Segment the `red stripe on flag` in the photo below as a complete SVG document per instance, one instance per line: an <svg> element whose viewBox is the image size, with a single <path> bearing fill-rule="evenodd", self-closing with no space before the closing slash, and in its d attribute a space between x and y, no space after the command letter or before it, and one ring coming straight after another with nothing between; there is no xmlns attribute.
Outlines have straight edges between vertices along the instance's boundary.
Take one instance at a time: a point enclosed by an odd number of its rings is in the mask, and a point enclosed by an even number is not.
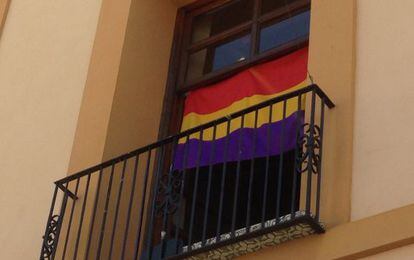
<svg viewBox="0 0 414 260"><path fill-rule="evenodd" d="M241 99L255 95L265 95L274 94L288 89L299 84L306 79L307 71L308 48L304 48L276 60L252 67L239 73L232 77L215 84L190 92L186 99L185 103L184 116L193 112L199 114L208 114L224 108Z"/></svg>

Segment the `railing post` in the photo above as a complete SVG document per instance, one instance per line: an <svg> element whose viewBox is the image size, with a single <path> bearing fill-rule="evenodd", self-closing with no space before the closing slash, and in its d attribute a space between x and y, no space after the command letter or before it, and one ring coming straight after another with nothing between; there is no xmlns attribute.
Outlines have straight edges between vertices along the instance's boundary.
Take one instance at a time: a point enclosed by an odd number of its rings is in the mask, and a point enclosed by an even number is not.
<svg viewBox="0 0 414 260"><path fill-rule="evenodd" d="M307 159L307 178L306 199L306 213L309 217L310 214L311 202L312 177L314 158L315 126L315 92L313 89L312 93L311 108L310 117L309 130L309 134L307 142L306 153L308 158Z"/></svg>
<svg viewBox="0 0 414 260"><path fill-rule="evenodd" d="M122 171L120 181L118 193L117 198L115 213L114 221L112 225L113 225L111 237L110 247L109 254L109 258L112 259L113 249L114 242L115 238L115 234L118 222L118 218L120 205L122 193L124 185L125 173L127 165L128 159L125 159L123 163Z"/></svg>
<svg viewBox="0 0 414 260"><path fill-rule="evenodd" d="M322 161L323 153L322 155L323 147L323 138L324 126L325 106L326 102L324 97L322 97L321 100L321 114L320 121L319 142L319 158L317 166L317 175L318 173L317 180L317 184L316 201L315 214L315 218L319 223L320 213L320 199L322 175Z"/></svg>
<svg viewBox="0 0 414 260"><path fill-rule="evenodd" d="M128 235L129 231L131 216L133 201L134 199L135 189L137 178L139 159L140 154L137 154L135 158L134 168L133 173L133 177L131 185L131 191L129 197L128 207L127 214L126 224L123 238L121 256L121 260L125 259L126 248ZM147 185L145 180L143 185Z"/></svg>
<svg viewBox="0 0 414 260"><path fill-rule="evenodd" d="M103 217L99 234L98 246L98 250L97 254L96 259L99 260L101 256L101 250L103 245L103 241L105 232L105 228L108 214L108 210L110 199L112 187L113 179L115 168L115 163L114 163L111 168L111 170L107 192L106 196L104 209L103 213Z"/></svg>
<svg viewBox="0 0 414 260"><path fill-rule="evenodd" d="M235 233L237 217L238 195L239 197L239 186L241 170L241 161L242 149L243 133L241 130L238 138L237 149L238 154L237 157L236 180L236 184L234 192L233 208L232 213L232 218L231 231L232 237L235 237ZM243 114L241 117L240 129L244 129L244 123L245 117Z"/></svg>
<svg viewBox="0 0 414 260"><path fill-rule="evenodd" d="M210 197L212 181L213 168L215 155L215 145L217 130L217 125L214 125L213 128L212 144L209 156L208 177L207 189L206 196L204 212L203 224L202 239L202 245L205 245L206 243L207 228L208 222L208 211L210 204Z"/></svg>
<svg viewBox="0 0 414 260"><path fill-rule="evenodd" d="M48 259L54 259L59 241L60 233L66 209L67 201L70 195L66 192L64 192L63 196L62 201L58 215L53 215L55 208L57 193L60 187L57 185L55 185L55 189L52 201L51 209L50 210L46 229L45 234L43 237L43 243L40 258L41 260ZM68 182L64 190L67 191Z"/></svg>
<svg viewBox="0 0 414 260"><path fill-rule="evenodd" d="M228 161L227 163L228 151L229 141L230 137L229 135L231 127L231 117L228 117L228 119L226 125L226 133L224 151L224 156L221 180L220 195L218 218L218 222L216 232L216 241L218 242L220 238L221 227L222 221L222 215L224 203L224 190L226 181L227 167Z"/></svg>
<svg viewBox="0 0 414 260"><path fill-rule="evenodd" d="M67 228L65 242L62 255L62 260L64 260L66 256L67 247L71 230L73 218L75 207L76 200L73 200L70 214L68 226ZM79 187L80 179L77 179L76 181L75 194L73 195L77 196Z"/></svg>
<svg viewBox="0 0 414 260"><path fill-rule="evenodd" d="M170 202L172 202L172 198L174 191L175 193L174 187L171 186L174 181L174 161L178 144L179 139L173 139L170 157L171 155L171 161L170 168L167 170L168 174L168 183L165 192L164 197L165 205L164 203L164 208L162 214L162 231L165 235L161 238L161 259L165 259L165 252L167 250L166 245L168 248L168 223L169 215L174 213L170 213L170 207L175 207L174 205L170 206ZM165 244L165 240L167 240L167 245Z"/></svg>
<svg viewBox="0 0 414 260"><path fill-rule="evenodd" d="M193 191L192 195L191 210L188 238L188 246L191 247L193 235L193 229L195 212L196 202L198 190L199 175L200 169L200 163L202 152L203 132L204 134L203 129L202 129L199 134L200 141L198 145L197 151L197 155L196 170Z"/></svg>
<svg viewBox="0 0 414 260"><path fill-rule="evenodd" d="M181 215L183 215L184 214L180 214L179 209L180 209L184 199L184 192L186 176L186 172L187 168L186 168L188 161L188 157L190 142L189 144L190 138L188 134L185 138L184 148L184 152L182 160L182 166L183 164L182 170L181 168L179 172L180 182L180 193L179 195L177 207L178 211L178 217L177 215L178 220L177 223L181 223ZM175 232L175 241L176 239L175 251L178 255L180 251L180 245L178 241L179 237L179 225L176 225Z"/></svg>
<svg viewBox="0 0 414 260"><path fill-rule="evenodd" d="M258 125L258 109L255 110L254 119L254 127L255 131L253 133L253 141L252 156L250 160L250 166L248 190L247 198L247 202L246 223L246 232L250 232L251 224L250 216L251 214L251 210L252 190L254 174L256 149L257 136L257 132L256 132Z"/></svg>
<svg viewBox="0 0 414 260"><path fill-rule="evenodd" d="M263 192L263 199L262 197L263 202L262 206L261 227L264 228L265 226L267 205L268 185L269 174L270 160L271 139L271 130L270 132L272 121L273 111L273 104L270 104L269 108L269 112L268 125L266 133L266 142L267 142L266 146L267 153L266 157L265 176Z"/></svg>
<svg viewBox="0 0 414 260"><path fill-rule="evenodd" d="M153 243L152 245L154 227L155 223L156 209L157 205L156 205L158 193L158 188L160 181L162 177L162 164L164 156L164 149L165 149L164 145L162 145L159 152L157 156L157 164L154 170L154 175L155 173L154 179L155 181L152 193L152 197L150 199L151 204L150 208L149 221L149 225L147 235L147 259L152 259ZM136 251L134 258L134 259L138 259L138 251ZM137 249L139 246L139 244L136 244Z"/></svg>
<svg viewBox="0 0 414 260"><path fill-rule="evenodd" d="M301 157L303 152L302 149L303 122L302 118L302 109L301 105L302 101L302 96L300 93L298 96L298 102L296 118L296 140L294 160L293 179L292 189L291 196L291 219L295 218L296 205L297 187L297 179L299 175L299 178L302 172L302 159ZM303 119L305 115L303 113Z"/></svg>
<svg viewBox="0 0 414 260"><path fill-rule="evenodd" d="M57 194L58 188L59 187L55 186L54 194L52 200L48 218L45 231L43 238L43 241L39 259L41 260L50 259L50 258L53 253L55 249L56 234L55 233L55 225L52 223L56 223L55 221L51 222L55 216L53 214L56 201Z"/></svg>
<svg viewBox="0 0 414 260"><path fill-rule="evenodd" d="M51 259L54 259L55 257L56 251L59 243L59 239L60 233L62 226L66 209L67 202L69 194L65 193L63 198L59 215L57 223L56 235L55 240L56 242L54 248L54 252L53 250ZM67 183L66 187L67 189L67 185L68 185Z"/></svg>
<svg viewBox="0 0 414 260"><path fill-rule="evenodd" d="M148 150L147 159L145 168L143 188L141 198L141 205L139 213L139 221L136 234L135 247L134 259L137 259L140 249L141 238L142 226L144 222L145 206L147 191L146 191L148 183L149 171L151 163L152 150ZM156 187L155 190L156 192Z"/></svg>
<svg viewBox="0 0 414 260"><path fill-rule="evenodd" d="M281 200L282 192L281 194L282 186L283 167L284 155L284 151L285 147L284 145L285 139L284 141L285 129L285 123L287 106L287 102L286 99L283 103L282 122L280 140L280 153L277 177L277 189L276 202L276 206L275 223L277 224L279 221L279 219L281 211L280 206L281 208ZM293 170L296 171L296 169Z"/></svg>
<svg viewBox="0 0 414 260"><path fill-rule="evenodd" d="M84 258L88 259L91 245L92 240L93 232L95 221L97 210L98 203L101 185L103 172L103 168L102 167L99 171L98 182L95 195L93 209L92 217L90 226L89 231L87 242L86 253L86 257Z"/></svg>
<svg viewBox="0 0 414 260"><path fill-rule="evenodd" d="M84 218L86 208L86 204L88 196L89 189L91 176L91 174L90 172L87 176L87 180L84 194L83 195L84 197L81 212L79 220L79 225L77 233L76 243L75 244L74 255L73 259L77 259L76 258L78 254L78 251L80 240L82 229Z"/></svg>

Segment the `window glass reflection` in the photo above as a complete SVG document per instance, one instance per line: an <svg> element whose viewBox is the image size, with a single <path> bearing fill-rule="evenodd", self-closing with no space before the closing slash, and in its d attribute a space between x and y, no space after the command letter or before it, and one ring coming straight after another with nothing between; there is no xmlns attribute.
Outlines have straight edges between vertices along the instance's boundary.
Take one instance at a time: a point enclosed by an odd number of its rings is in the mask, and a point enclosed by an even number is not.
<svg viewBox="0 0 414 260"><path fill-rule="evenodd" d="M227 6L211 12L195 17L193 24L192 35L192 43L215 35L225 31L250 20L251 20L252 16L253 8L253 0L240 0L232 3Z"/></svg>
<svg viewBox="0 0 414 260"><path fill-rule="evenodd" d="M250 40L250 33L227 42L201 50L190 55L189 60L187 72L186 81L190 81L199 78L208 73L219 70L232 65L238 62L241 62L249 58L251 45Z"/></svg>
<svg viewBox="0 0 414 260"><path fill-rule="evenodd" d="M310 19L310 11L306 11L287 19L265 27L261 30L260 35L260 44L259 51L263 52L268 50L291 42L295 40L303 38L308 37L309 33Z"/></svg>

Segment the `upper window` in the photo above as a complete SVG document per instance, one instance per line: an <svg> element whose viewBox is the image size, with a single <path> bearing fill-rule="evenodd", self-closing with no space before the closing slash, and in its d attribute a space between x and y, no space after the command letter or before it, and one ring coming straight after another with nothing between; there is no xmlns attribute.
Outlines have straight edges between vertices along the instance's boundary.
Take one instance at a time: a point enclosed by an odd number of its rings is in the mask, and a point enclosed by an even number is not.
<svg viewBox="0 0 414 260"><path fill-rule="evenodd" d="M262 60L271 58L302 47L308 42L310 17L310 0L218 0L205 5L192 8L185 13L183 36L183 43L181 51L180 74L178 81L179 88L186 89L214 78L238 71Z"/></svg>

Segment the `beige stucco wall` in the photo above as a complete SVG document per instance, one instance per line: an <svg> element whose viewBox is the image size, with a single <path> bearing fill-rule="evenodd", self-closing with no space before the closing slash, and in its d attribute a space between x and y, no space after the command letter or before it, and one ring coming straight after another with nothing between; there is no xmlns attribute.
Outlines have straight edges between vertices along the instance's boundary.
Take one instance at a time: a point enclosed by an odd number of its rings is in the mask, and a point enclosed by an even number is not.
<svg viewBox="0 0 414 260"><path fill-rule="evenodd" d="M118 76L113 100L104 150L103 159L108 159L139 147L156 141L158 133L169 64L177 7L169 1L161 0L132 0Z"/></svg>
<svg viewBox="0 0 414 260"><path fill-rule="evenodd" d="M82 103L69 169L70 173L78 171L102 161L129 151L143 145L148 144L156 140L157 136L166 80L177 5L171 1L159 0L148 1L144 0L103 0L102 11L93 50L91 63Z"/></svg>
<svg viewBox="0 0 414 260"><path fill-rule="evenodd" d="M81 106L69 168L70 174L155 141L157 137L166 82L177 6L170 1L160 0L103 0L102 7L92 54L91 62ZM120 205L118 225L122 226L125 220L126 207ZM84 254L86 240L82 239L79 250L79 256ZM114 250L115 259L120 252L120 243L115 242ZM106 257L109 247L104 240L102 255ZM89 225L89 218L91 213L87 209L85 226ZM102 191L109 185L107 181L103 181L101 185ZM133 242L130 250L127 244L127 254L133 254ZM127 189L133 179L125 178ZM96 183L91 185L90 190L96 191ZM92 241L91 246L91 253L97 245ZM112 221L114 216L110 213L108 217L108 222ZM114 187L118 185L119 179L115 176ZM97 204L100 210L104 209L104 204ZM112 196L110 204L115 202L116 197ZM98 210L97 216L102 213ZM123 190L127 194L129 190ZM121 241L117 236L115 239ZM127 255L127 258L134 257Z"/></svg>
<svg viewBox="0 0 414 260"><path fill-rule="evenodd" d="M39 258L41 239L50 205L53 181L65 175L67 170L85 81L100 8L100 0L85 1L81 0L12 0L2 36L0 40L0 209L0 259L11 259L22 260Z"/></svg>
<svg viewBox="0 0 414 260"><path fill-rule="evenodd" d="M413 188L414 176L412 168L414 137L412 133L414 123L412 114L414 98L414 75L413 71L414 55L414 31L412 30L413 18L411 11L414 7L414 1L408 0L400 0L396 5L394 1L382 0L359 0L358 4L356 93L355 118L352 199L352 220L359 219L408 204L414 203L414 195Z"/></svg>
<svg viewBox="0 0 414 260"><path fill-rule="evenodd" d="M158 132L169 63L177 7L169 1L161 0L132 0L128 20L116 84L108 123L102 160L106 160L156 141ZM128 204L124 203L119 210L118 226L123 226L126 221L127 210ZM132 259L135 245L133 240L128 240L125 259ZM121 250L121 243L114 242L114 259L119 258ZM102 256L106 257L109 240L103 244ZM126 178L125 182L127 187L124 192L128 192L132 178ZM114 187L118 186L119 174L114 177ZM144 179L137 179L139 190ZM133 222L129 230L138 230ZM108 221L112 222L113 216L108 215ZM115 196L113 196L110 203L115 204ZM119 240L121 240L123 234L119 232ZM101 186L107 186L104 182ZM132 173L132 166L129 172Z"/></svg>

